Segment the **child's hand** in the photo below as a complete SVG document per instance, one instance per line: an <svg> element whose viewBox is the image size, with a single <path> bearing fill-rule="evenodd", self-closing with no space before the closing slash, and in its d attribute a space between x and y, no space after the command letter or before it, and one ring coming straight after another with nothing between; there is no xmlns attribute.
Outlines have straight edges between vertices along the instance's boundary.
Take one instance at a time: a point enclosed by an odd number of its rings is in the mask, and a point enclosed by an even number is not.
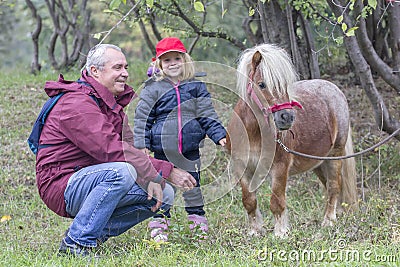
<svg viewBox="0 0 400 267"><path fill-rule="evenodd" d="M225 146L226 142L226 138L221 138L223 139L219 140L219 144L223 147Z"/></svg>

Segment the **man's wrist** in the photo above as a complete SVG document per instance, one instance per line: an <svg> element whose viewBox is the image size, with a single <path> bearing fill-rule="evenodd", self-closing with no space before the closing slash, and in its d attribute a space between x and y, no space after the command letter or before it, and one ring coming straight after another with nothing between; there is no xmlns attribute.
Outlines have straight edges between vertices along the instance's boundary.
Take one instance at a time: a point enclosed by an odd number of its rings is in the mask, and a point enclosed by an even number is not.
<svg viewBox="0 0 400 267"><path fill-rule="evenodd" d="M155 183L161 184L167 179L162 176L162 172L160 172L153 181Z"/></svg>

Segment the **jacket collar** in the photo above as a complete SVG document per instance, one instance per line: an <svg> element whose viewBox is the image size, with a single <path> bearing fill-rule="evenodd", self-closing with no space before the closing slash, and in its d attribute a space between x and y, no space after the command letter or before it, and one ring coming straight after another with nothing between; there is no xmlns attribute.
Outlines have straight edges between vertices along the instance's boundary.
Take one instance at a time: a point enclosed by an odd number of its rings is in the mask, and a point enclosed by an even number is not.
<svg viewBox="0 0 400 267"><path fill-rule="evenodd" d="M92 77L88 75L86 69L82 74L81 80L85 81L91 85L95 92L94 91L95 96L103 100L103 101L111 110L115 110L115 112L119 112L120 108L118 106L124 107L129 104L131 100L137 96L132 87L125 85L125 89L123 93L117 97L116 97L104 86L98 82Z"/></svg>
<svg viewBox="0 0 400 267"><path fill-rule="evenodd" d="M81 92L89 95L94 90L89 87L83 87L77 86L76 82L75 81L71 81L65 80L62 74L59 74L59 76L58 81L46 81L44 89L48 96L51 97L57 95L62 92L74 92L79 91Z"/></svg>

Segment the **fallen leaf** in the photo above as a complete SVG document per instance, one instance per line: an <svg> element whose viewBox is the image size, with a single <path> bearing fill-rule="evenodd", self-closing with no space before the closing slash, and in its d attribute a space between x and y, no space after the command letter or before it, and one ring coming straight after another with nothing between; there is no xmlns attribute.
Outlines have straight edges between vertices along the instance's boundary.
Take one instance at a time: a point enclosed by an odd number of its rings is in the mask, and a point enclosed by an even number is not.
<svg viewBox="0 0 400 267"><path fill-rule="evenodd" d="M144 242L148 244L151 248L156 249L156 250L161 249L162 244L163 245L167 245L169 242L164 241L160 241L158 242L154 240L149 240L143 239Z"/></svg>
<svg viewBox="0 0 400 267"><path fill-rule="evenodd" d="M5 222L11 220L11 216L9 215L3 215L0 220L0 222Z"/></svg>

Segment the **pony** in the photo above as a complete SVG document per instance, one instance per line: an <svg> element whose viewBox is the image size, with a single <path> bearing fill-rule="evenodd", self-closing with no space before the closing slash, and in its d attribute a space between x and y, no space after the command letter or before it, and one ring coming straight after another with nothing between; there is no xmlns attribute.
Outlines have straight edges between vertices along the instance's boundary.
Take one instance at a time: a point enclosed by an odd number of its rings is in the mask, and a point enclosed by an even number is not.
<svg viewBox="0 0 400 267"><path fill-rule="evenodd" d="M330 160L307 158L290 153L277 143L278 140L291 150L320 157L338 157L353 154L353 149L348 104L345 96L335 84L323 79L299 80L293 64L287 52L282 48L273 44L261 44L243 51L239 58L237 70L237 88L240 94L227 127L227 141L226 148L231 158L230 162L233 174L240 182L242 193L242 201L247 213L250 226L250 235L264 234L263 219L257 203L257 189L269 175L271 179L270 209L275 219L274 234L281 237L289 235L289 224L286 203L286 190L288 177L313 170L326 189L326 202L322 226L332 226L337 218L337 212L345 210L356 210L358 206L355 161L352 157L342 160Z"/></svg>

